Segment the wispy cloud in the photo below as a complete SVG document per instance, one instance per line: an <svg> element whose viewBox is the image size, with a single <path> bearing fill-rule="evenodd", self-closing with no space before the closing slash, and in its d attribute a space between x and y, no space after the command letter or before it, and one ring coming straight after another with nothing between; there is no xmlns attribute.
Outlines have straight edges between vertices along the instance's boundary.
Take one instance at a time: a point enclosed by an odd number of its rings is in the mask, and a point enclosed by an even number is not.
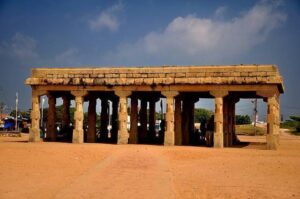
<svg viewBox="0 0 300 199"><path fill-rule="evenodd" d="M109 61L114 60L115 64L120 64L124 63L133 64L139 64L154 60L161 63L182 63L183 60L192 60L199 63L199 62L222 59L229 56L236 56L249 50L266 40L272 31L279 27L285 22L287 15L279 9L280 5L267 1L261 1L245 12L232 19L226 21L215 20L214 17L210 18L200 18L194 15L190 15L183 17L176 17L170 22L162 32L150 32L135 42L120 45L116 51L107 54L103 56L103 60ZM224 13L224 8L216 10L216 14L220 14Z"/></svg>
<svg viewBox="0 0 300 199"><path fill-rule="evenodd" d="M60 66L71 66L80 65L81 63L79 59L79 50L76 48L69 48L64 51L57 55L56 55L54 59L57 65L58 64Z"/></svg>
<svg viewBox="0 0 300 199"><path fill-rule="evenodd" d="M107 28L108 29L111 31L115 31L119 29L120 24L119 20L118 15L123 9L124 7L120 0L119 2L104 10L94 19L89 21L88 22L90 29L99 31Z"/></svg>
<svg viewBox="0 0 300 199"><path fill-rule="evenodd" d="M226 6L222 6L218 8L217 8L215 12L215 16L218 18L223 17L226 12L228 8Z"/></svg>
<svg viewBox="0 0 300 199"><path fill-rule="evenodd" d="M22 61L35 60L39 58L39 54L36 52L37 42L34 38L25 35L20 33L16 33L12 38L11 41L3 41L1 45L0 46L0 54L5 56L6 57L10 57L17 60Z"/></svg>

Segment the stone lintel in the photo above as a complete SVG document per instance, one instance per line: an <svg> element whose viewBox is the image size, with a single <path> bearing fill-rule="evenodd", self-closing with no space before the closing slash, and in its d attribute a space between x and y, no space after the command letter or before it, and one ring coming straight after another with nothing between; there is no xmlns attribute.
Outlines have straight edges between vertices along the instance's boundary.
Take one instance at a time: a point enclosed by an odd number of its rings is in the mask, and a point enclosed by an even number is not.
<svg viewBox="0 0 300 199"><path fill-rule="evenodd" d="M71 85L76 86L105 86L109 87L118 86L140 86L147 85L153 87L160 85L164 86L183 85L260 85L264 84L276 86L282 94L284 92L284 88L282 78L277 67L273 65L240 65L238 66L167 66L139 67L105 68L101 67L97 68L38 68L32 69L32 74L25 82L26 85L36 86L40 85L45 86L53 85L58 86L67 86Z"/></svg>
<svg viewBox="0 0 300 199"><path fill-rule="evenodd" d="M49 95L49 92L45 90L40 90L32 89L32 97L39 97L45 95Z"/></svg>

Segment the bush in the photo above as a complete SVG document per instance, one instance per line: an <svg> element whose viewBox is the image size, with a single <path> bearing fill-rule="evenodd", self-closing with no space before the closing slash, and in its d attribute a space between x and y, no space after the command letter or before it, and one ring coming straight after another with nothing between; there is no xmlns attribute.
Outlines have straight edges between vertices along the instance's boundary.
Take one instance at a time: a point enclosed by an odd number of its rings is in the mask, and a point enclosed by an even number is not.
<svg viewBox="0 0 300 199"><path fill-rule="evenodd" d="M247 124L251 124L251 120L249 116L250 115L236 115L236 124L238 125Z"/></svg>
<svg viewBox="0 0 300 199"><path fill-rule="evenodd" d="M287 120L282 123L280 125L281 128L292 129L296 129L298 122L290 120Z"/></svg>
<svg viewBox="0 0 300 199"><path fill-rule="evenodd" d="M299 121L296 127L296 131L299 132L300 132L300 123Z"/></svg>
<svg viewBox="0 0 300 199"><path fill-rule="evenodd" d="M298 116L290 116L290 120L287 120L280 124L280 127L283 128L294 129L298 132L300 132L300 117Z"/></svg>

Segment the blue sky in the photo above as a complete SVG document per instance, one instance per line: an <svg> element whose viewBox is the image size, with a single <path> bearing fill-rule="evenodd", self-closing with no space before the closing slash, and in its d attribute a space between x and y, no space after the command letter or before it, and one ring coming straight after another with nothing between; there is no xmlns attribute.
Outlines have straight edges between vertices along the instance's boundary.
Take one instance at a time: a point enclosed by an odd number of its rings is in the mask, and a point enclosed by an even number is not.
<svg viewBox="0 0 300 199"><path fill-rule="evenodd" d="M75 0L69 1L47 0L10 1L0 0L0 66L1 70L0 87L0 100L5 102L9 106L13 106L15 93L18 90L20 97L20 108L25 109L31 108L30 97L31 89L24 85L24 79L30 75L30 68L35 67L93 66L180 65L212 65L235 64L277 64L283 76L286 89L286 93L281 98L282 114L287 115L300 115L299 97L300 51L300 1L272 1L268 0L258 1L204 1L194 0L178 1L160 0L130 1L113 1L91 0L83 1Z"/></svg>

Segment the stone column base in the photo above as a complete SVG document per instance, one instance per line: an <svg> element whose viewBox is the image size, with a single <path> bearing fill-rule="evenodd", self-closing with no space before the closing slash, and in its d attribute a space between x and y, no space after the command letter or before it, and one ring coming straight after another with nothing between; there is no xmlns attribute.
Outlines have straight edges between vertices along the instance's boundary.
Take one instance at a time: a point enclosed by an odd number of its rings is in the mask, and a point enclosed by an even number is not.
<svg viewBox="0 0 300 199"><path fill-rule="evenodd" d="M213 142L214 144L214 148L222 148L224 147L223 138L224 140L223 135L222 133L214 133L214 137Z"/></svg>
<svg viewBox="0 0 300 199"><path fill-rule="evenodd" d="M118 135L118 140L117 144L128 144L128 139L130 137L125 135L129 133L127 132L120 132L119 130Z"/></svg>
<svg viewBox="0 0 300 199"><path fill-rule="evenodd" d="M83 130L78 130L74 129L73 132L72 144L73 143L83 143L84 137L83 139L83 134L84 134Z"/></svg>
<svg viewBox="0 0 300 199"><path fill-rule="evenodd" d="M40 130L35 128L31 129L30 128L29 137L29 142L37 142L41 141L40 134Z"/></svg>
<svg viewBox="0 0 300 199"><path fill-rule="evenodd" d="M266 138L267 142L267 149L273 150L277 150L278 149L279 141L279 135L277 134L273 135L275 134L271 135L273 134L267 134Z"/></svg>

